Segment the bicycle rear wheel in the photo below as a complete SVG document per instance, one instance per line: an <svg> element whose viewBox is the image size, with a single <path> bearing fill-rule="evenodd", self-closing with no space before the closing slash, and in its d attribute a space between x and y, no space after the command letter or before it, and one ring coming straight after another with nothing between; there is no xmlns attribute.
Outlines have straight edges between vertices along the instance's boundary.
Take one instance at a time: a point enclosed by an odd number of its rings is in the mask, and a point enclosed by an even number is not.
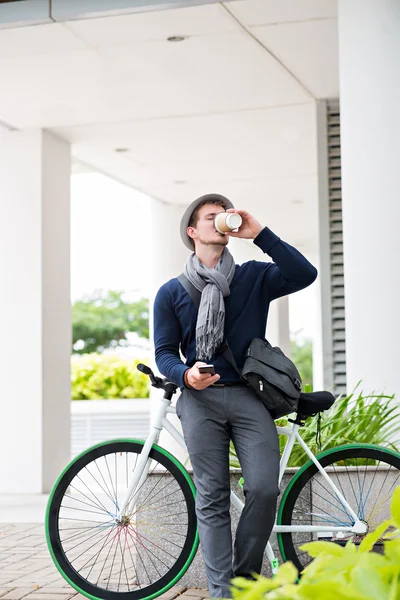
<svg viewBox="0 0 400 600"><path fill-rule="evenodd" d="M118 521L117 512L128 487L128 483L144 444L142 440L114 440L91 447L72 461L61 474L50 495L46 515L46 537L53 560L64 578L83 595L100 600L120 600L121 596L129 600L151 599L163 593L182 577L194 558L198 545L197 523L195 513L195 488L184 466L165 450L154 445L150 451L151 464L149 474L137 493L133 510Z"/></svg>
<svg viewBox="0 0 400 600"><path fill-rule="evenodd" d="M371 445L356 444L351 446L344 446L329 450L318 456L318 460L325 469L332 481L360 519L368 525L368 531L372 531L384 520L390 517L390 502L394 489L400 482L400 455L392 450ZM290 481L281 501L277 519L277 525L304 525L341 527L354 525L353 518L318 470L311 460L302 467ZM346 533L328 532L294 532L277 534L282 559L292 561L300 573L312 559L306 552L300 550L299 546L309 541L322 540L344 545L349 538L358 545L365 536ZM382 541L375 546L376 551L383 549Z"/></svg>

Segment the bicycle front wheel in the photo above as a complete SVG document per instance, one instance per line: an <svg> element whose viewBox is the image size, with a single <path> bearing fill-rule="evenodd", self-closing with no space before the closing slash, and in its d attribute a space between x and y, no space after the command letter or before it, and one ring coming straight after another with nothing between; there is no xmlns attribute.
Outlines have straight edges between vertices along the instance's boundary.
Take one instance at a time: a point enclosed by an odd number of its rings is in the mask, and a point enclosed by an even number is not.
<svg viewBox="0 0 400 600"><path fill-rule="evenodd" d="M341 446L327 451L316 457L331 480L361 521L367 524L367 533L374 530L384 520L390 518L390 501L395 487L399 485L400 471L400 455L392 450L372 445L357 444L350 446ZM311 460L302 467L290 481L282 499L278 513L277 525L294 526L292 525L331 527L352 527L354 520L335 492ZM323 540L344 545L349 538L358 545L366 534L362 536L347 532L319 530L310 532L290 532L277 534L282 559L292 561L300 572L311 562L312 558L298 547L309 541ZM383 549L382 540L376 545L375 550Z"/></svg>
<svg viewBox="0 0 400 600"><path fill-rule="evenodd" d="M151 599L163 593L182 577L194 558L198 545L197 523L195 513L195 488L184 466L165 450L154 445L150 452L151 465L146 479L136 492L134 506L121 518L117 519L117 513L127 491L130 478L144 445L142 440L114 440L94 446L74 459L61 474L50 495L46 515L46 536L51 555L62 576L78 591L89 598L101 600L121 600L121 595L128 600Z"/></svg>

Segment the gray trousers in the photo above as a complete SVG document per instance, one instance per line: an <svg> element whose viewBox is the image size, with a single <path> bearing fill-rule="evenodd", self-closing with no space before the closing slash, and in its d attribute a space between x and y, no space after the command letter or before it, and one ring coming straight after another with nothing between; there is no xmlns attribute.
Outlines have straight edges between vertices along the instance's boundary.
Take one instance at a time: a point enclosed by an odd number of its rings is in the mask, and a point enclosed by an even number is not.
<svg viewBox="0 0 400 600"><path fill-rule="evenodd" d="M272 417L253 391L243 386L208 388L201 391L184 389L177 403L177 414L181 421L183 432L193 469L196 488L196 510L201 549L209 585L209 593L212 598L230 597L230 580L235 576L250 576L253 572L260 573L264 550L274 523L278 495L279 455L278 434ZM245 505L237 529L232 564L232 543L230 513L229 443L232 438L242 469L244 480Z"/></svg>

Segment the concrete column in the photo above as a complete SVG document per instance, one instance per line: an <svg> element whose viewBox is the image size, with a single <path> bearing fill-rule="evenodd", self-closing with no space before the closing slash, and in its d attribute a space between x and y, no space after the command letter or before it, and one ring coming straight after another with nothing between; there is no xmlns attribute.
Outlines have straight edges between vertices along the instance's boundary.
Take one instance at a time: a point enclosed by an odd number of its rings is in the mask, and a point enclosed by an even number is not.
<svg viewBox="0 0 400 600"><path fill-rule="evenodd" d="M0 363L2 367L0 456L0 493L41 493L49 491L56 478L70 458L70 365L71 343L70 264L70 150L68 144L47 132L35 130L24 132L3 132L0 137L0 277L2 288L0 311L2 342L0 346Z"/></svg>
<svg viewBox="0 0 400 600"><path fill-rule="evenodd" d="M187 258L190 252L182 242L179 230L180 220L185 210L185 206L163 203L153 199L151 208L152 220L153 253L152 258L152 297L150 301L150 340L154 342L153 327L153 305L155 296L159 288L170 279L179 276L182 272ZM160 438L160 445L170 451L184 463L187 459L187 455L167 432L163 432ZM151 396L152 408L160 395L160 391L151 387ZM182 432L179 419L173 415L168 419ZM152 369L158 373L155 363L153 345L152 356ZM179 389L174 399L180 395Z"/></svg>
<svg viewBox="0 0 400 600"><path fill-rule="evenodd" d="M289 319L289 297L286 296L273 301L270 305L267 326L266 336L269 342L274 346L279 346L284 353L289 358L291 358L290 336Z"/></svg>
<svg viewBox="0 0 400 600"><path fill-rule="evenodd" d="M398 349L400 334L399 306L400 300L399 266L400 246L399 226L400 220L400 185L398 139L400 131L400 79L398 75L400 59L400 2L391 0L339 0L339 23L342 167L344 252L347 371L349 392L360 379L365 392L385 390L400 397L400 375Z"/></svg>

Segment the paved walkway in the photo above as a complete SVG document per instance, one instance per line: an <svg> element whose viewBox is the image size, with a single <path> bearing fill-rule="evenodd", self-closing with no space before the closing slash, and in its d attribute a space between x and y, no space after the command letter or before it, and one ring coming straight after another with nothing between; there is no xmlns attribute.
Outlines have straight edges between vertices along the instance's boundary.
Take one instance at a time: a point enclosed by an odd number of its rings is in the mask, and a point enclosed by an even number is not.
<svg viewBox="0 0 400 600"><path fill-rule="evenodd" d="M48 552L43 524L25 523L6 523L0 525L0 600L58 600L83 599L86 597L76 592L62 577L54 565ZM188 600L201 600L208 597L208 590L200 589L188 589L176 585L160 597L164 600L172 600L176 598L181 598Z"/></svg>

